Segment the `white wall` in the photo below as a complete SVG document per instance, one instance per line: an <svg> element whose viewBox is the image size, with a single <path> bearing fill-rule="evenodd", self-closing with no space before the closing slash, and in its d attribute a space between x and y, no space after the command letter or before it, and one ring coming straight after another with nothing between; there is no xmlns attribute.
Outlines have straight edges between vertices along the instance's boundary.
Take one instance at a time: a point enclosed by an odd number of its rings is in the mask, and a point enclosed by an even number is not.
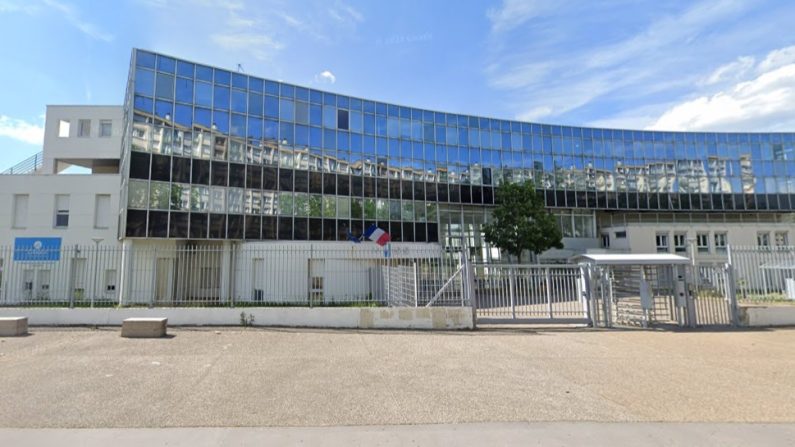
<svg viewBox="0 0 795 447"><path fill-rule="evenodd" d="M119 200L120 176L116 174L72 175L37 175L0 175L0 246L13 245L15 237L62 237L62 245L86 244L93 245L92 238L97 237L104 239L102 244L118 245L117 234ZM25 228L13 228L13 202L15 194L29 194L27 224ZM69 194L69 223L67 228L55 228L55 194ZM95 228L96 194L110 194L108 228Z"/></svg>
<svg viewBox="0 0 795 447"><path fill-rule="evenodd" d="M44 144L44 163L42 173L56 173L55 159L81 159L85 160L108 159L120 160L121 152L121 141L123 133L123 106L72 106L48 105L46 113ZM112 120L112 133L110 137L99 137L99 120ZM86 137L78 137L79 119L89 119L91 123L90 135ZM59 124L61 120L68 120L70 124L69 138L59 137Z"/></svg>
<svg viewBox="0 0 795 447"><path fill-rule="evenodd" d="M600 233L610 233L610 251L619 251L633 253L657 253L656 236L659 232L668 234L669 253L674 253L674 234L685 233L687 238L696 238L697 233L709 233L710 248L708 253L696 252L697 261L704 261L725 262L727 253L715 250L714 239L714 234L725 232L727 236L727 243L733 246L757 246L757 232L770 232L770 245L774 244L774 233L780 231L788 232L790 244L794 243L795 229L792 224L780 223L634 223L623 226L601 228ZM617 239L615 235L616 231L626 231L627 239ZM688 251L680 254L688 257L690 248L688 242Z"/></svg>
<svg viewBox="0 0 795 447"><path fill-rule="evenodd" d="M253 317L253 326L271 326L382 329L434 329L441 330L470 329L474 327L473 310L469 307L395 308L316 308L295 307L291 308L131 308L124 309L98 308L0 308L0 317L13 316L27 316L31 325L120 325L124 319L139 317L166 317L170 325L213 325L236 326L241 325L241 312L246 318Z"/></svg>

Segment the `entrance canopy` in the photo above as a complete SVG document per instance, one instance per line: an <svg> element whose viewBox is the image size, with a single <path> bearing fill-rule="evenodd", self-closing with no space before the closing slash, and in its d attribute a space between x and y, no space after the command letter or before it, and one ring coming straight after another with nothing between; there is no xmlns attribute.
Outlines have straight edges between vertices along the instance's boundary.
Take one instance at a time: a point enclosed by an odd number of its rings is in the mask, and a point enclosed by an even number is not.
<svg viewBox="0 0 795 447"><path fill-rule="evenodd" d="M621 254L623 253L607 254L602 253L598 254L585 254L573 257L571 260L578 263L586 263L594 265L667 265L690 264L690 259L677 255L665 253L641 254Z"/></svg>

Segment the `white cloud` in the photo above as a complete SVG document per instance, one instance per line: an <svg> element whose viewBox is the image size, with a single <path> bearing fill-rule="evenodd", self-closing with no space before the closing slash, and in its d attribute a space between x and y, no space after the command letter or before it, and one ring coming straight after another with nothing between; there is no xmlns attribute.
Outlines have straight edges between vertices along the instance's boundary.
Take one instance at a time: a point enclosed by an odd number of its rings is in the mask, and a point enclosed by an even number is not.
<svg viewBox="0 0 795 447"><path fill-rule="evenodd" d="M540 15L544 14L550 10L555 8L559 8L564 6L561 1L556 2L540 0L504 0L499 8L492 8L487 11L487 16L491 22L493 32L504 32L509 31Z"/></svg>
<svg viewBox="0 0 795 447"><path fill-rule="evenodd" d="M274 52L282 49L284 45L265 34L250 32L241 32L237 33L226 33L228 34L219 33L210 35L212 42L224 49L235 51L250 51L255 58L262 60L266 60L270 58Z"/></svg>
<svg viewBox="0 0 795 447"><path fill-rule="evenodd" d="M630 38L593 52L586 62L588 68L593 68L613 66L637 58L642 57L671 45L687 45L697 38L706 27L742 12L748 5L741 0L707 0L696 3L688 9L677 15L664 16L654 21L643 31Z"/></svg>
<svg viewBox="0 0 795 447"><path fill-rule="evenodd" d="M793 63L795 63L795 46L791 46L782 48L771 51L757 67L757 72L767 72L779 67Z"/></svg>
<svg viewBox="0 0 795 447"><path fill-rule="evenodd" d="M90 38L107 42L111 42L115 37L111 34L104 31L92 23L86 21L81 18L79 13L74 6L54 0L44 0L44 4L58 13L71 25Z"/></svg>
<svg viewBox="0 0 795 447"><path fill-rule="evenodd" d="M707 78L702 81L702 84L707 85L714 85L729 80L736 80L741 78L749 72L755 65L755 58L748 56L741 56L734 61L721 66L711 73Z"/></svg>
<svg viewBox="0 0 795 447"><path fill-rule="evenodd" d="M618 5L610 8L583 3L577 8L552 9L551 2L540 3L504 0L500 8L488 12L492 27L494 61L486 64L485 72L492 87L506 92L509 104L519 119L540 119L553 120L565 114L588 114L587 108L603 101L615 103L630 103L629 107L634 108L642 101L659 101L659 97L674 94L678 97L697 86L712 85L735 81L753 69L755 59L739 59L709 75L701 72L699 64L727 45L730 39L713 31L726 22L742 15L752 4L747 0L701 0L678 10L660 8L660 12L647 15L647 22L638 20L641 29L632 33L615 32L619 39L594 37L590 35L598 26L592 24L611 20L622 7ZM504 33L531 20L535 22L521 30L522 40L529 43L525 46L517 46L514 37L507 39ZM582 39L594 39L591 45L583 44ZM657 112L646 116L657 117L664 104Z"/></svg>
<svg viewBox="0 0 795 447"><path fill-rule="evenodd" d="M364 18L363 14L351 6L339 1L337 1L328 11L329 16L340 23L349 24L354 24L362 22Z"/></svg>
<svg viewBox="0 0 795 447"><path fill-rule="evenodd" d="M334 84L336 81L336 76L329 70L325 70L315 76L315 82L320 83Z"/></svg>
<svg viewBox="0 0 795 447"><path fill-rule="evenodd" d="M42 145L44 136L44 127L21 120L12 118L5 115L0 115L0 136L11 138L32 145Z"/></svg>
<svg viewBox="0 0 795 447"><path fill-rule="evenodd" d="M791 47L773 51L762 61L756 67L752 78L736 82L727 88L716 93L708 95L701 95L670 107L655 120L648 128L658 130L773 131L792 130L795 126L795 60L783 65L779 65L782 55L791 52Z"/></svg>
<svg viewBox="0 0 795 447"><path fill-rule="evenodd" d="M38 5L32 4L23 0L22 1L6 0L0 0L0 13L11 13L20 12L28 14L32 14L38 11Z"/></svg>

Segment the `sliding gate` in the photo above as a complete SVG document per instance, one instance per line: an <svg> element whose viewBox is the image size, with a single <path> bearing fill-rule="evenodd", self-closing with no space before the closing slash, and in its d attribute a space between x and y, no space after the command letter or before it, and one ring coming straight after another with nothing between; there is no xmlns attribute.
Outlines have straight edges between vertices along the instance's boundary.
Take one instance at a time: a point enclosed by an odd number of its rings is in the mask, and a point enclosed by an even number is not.
<svg viewBox="0 0 795 447"><path fill-rule="evenodd" d="M577 265L526 265L472 264L474 304L478 324L505 323L519 323L542 324L547 323L570 324L589 324L590 320L581 267Z"/></svg>

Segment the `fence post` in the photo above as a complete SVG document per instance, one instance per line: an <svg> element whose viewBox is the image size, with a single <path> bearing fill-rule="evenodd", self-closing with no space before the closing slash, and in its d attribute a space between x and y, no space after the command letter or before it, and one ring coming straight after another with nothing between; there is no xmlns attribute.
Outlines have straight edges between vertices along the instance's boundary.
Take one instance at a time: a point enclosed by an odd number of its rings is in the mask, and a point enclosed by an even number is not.
<svg viewBox="0 0 795 447"><path fill-rule="evenodd" d="M413 262L414 288L414 298L415 308L418 307L419 297L419 268L416 257Z"/></svg>
<svg viewBox="0 0 795 447"><path fill-rule="evenodd" d="M551 284L551 280L550 275L551 275L549 267L545 267L545 277L546 295L548 307L549 315L550 318L553 318L552 303Z"/></svg>
<svg viewBox="0 0 795 447"><path fill-rule="evenodd" d="M75 260L79 250L79 245L75 244L73 253L72 254L68 271L68 285L67 292L69 295L69 308L74 308L74 268Z"/></svg>
<svg viewBox="0 0 795 447"><path fill-rule="evenodd" d="M150 308L153 308L155 304L157 292L157 263L158 259L157 254L157 247L155 244L153 251L153 261L152 265L153 269L152 274L152 285L150 295Z"/></svg>
<svg viewBox="0 0 795 447"><path fill-rule="evenodd" d="M731 314L731 325L737 327L739 324L738 305L737 300L733 266L729 263L725 264L726 292L728 294L729 306Z"/></svg>
<svg viewBox="0 0 795 447"><path fill-rule="evenodd" d="M517 269L509 269L509 297L511 309L512 317L514 319L516 319L515 298L515 292L514 277Z"/></svg>

